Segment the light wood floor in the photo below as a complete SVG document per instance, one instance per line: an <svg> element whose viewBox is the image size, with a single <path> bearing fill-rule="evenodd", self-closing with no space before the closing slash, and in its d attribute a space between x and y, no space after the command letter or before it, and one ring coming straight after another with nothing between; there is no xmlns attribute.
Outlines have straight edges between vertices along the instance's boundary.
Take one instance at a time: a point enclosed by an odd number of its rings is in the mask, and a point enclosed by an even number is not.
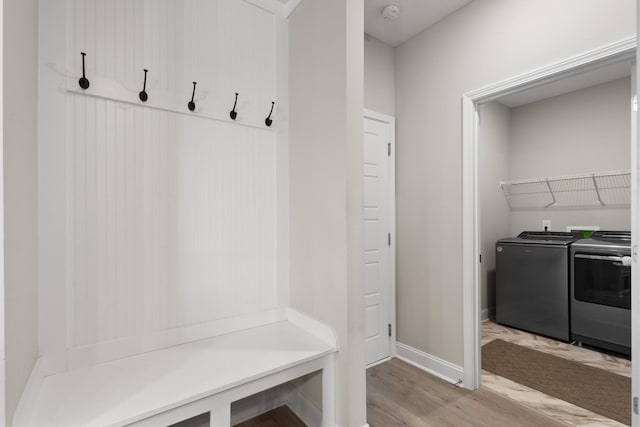
<svg viewBox="0 0 640 427"><path fill-rule="evenodd" d="M481 387L521 403L532 410L562 422L565 426L584 427L588 426L609 427L623 427L623 424L567 402L561 400L486 371L482 371ZM626 359L602 353L591 349L580 347L559 341L499 325L493 322L483 322L481 332L481 341L483 345L497 338L546 353L609 371L624 376L631 377L631 362Z"/></svg>
<svg viewBox="0 0 640 427"><path fill-rule="evenodd" d="M460 389L421 370L396 359L392 360L367 370L367 401L368 421L371 427L420 426L594 426L618 427L622 424L485 371L482 372L482 385L479 390L472 392ZM492 322L485 322L482 326L482 345L498 338L527 347L627 376L631 376L631 362L624 359L502 326Z"/></svg>
<svg viewBox="0 0 640 427"><path fill-rule="evenodd" d="M251 419L241 423L233 425L235 427L306 427L304 423L286 406L281 406L277 408ZM168 427L208 427L210 424L209 413L203 414L170 426Z"/></svg>
<svg viewBox="0 0 640 427"><path fill-rule="evenodd" d="M305 427L305 424L286 406L282 406L250 420L237 425L234 427Z"/></svg>
<svg viewBox="0 0 640 427"><path fill-rule="evenodd" d="M528 427L563 426L551 418L531 410L513 401L488 390L482 389L471 392L450 384L398 359L393 359L367 370L367 420L371 427L413 426L417 427L430 426L465 426L484 427L519 426Z"/></svg>

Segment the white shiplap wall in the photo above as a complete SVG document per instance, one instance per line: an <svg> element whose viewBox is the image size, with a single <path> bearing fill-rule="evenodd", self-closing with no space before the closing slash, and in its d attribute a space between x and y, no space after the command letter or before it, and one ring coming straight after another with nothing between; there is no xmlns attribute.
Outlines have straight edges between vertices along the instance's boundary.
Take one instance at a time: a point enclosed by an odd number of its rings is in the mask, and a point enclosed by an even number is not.
<svg viewBox="0 0 640 427"><path fill-rule="evenodd" d="M186 106L192 94L192 81L198 81L195 98L197 115L230 121L228 114L233 105L235 93L239 93L237 123L264 127L264 120L276 96L276 74L275 15L242 0L69 0L67 35L67 69L69 89L81 91L76 83L82 69L81 51L86 53L86 67L91 86L86 93L138 103L138 93L142 88L145 68L149 69L147 87L149 98L147 105L188 113Z"/></svg>
<svg viewBox="0 0 640 427"><path fill-rule="evenodd" d="M67 2L66 105L67 191L66 347L71 367L103 360L109 356L93 356L94 350L110 343L144 341L149 336L277 307L278 303L278 246L277 141L280 110L275 110L273 129L266 128L263 121L276 97L276 31L274 15L241 0L71 0ZM87 91L80 90L76 81L82 72L80 51L86 52L86 67L91 86ZM143 68L149 68L147 87L150 102L143 104L136 99L142 87ZM229 119L235 92L240 92L237 123ZM186 108L191 95L192 81L197 81L195 113ZM113 357L137 351L134 344L129 350L112 351Z"/></svg>

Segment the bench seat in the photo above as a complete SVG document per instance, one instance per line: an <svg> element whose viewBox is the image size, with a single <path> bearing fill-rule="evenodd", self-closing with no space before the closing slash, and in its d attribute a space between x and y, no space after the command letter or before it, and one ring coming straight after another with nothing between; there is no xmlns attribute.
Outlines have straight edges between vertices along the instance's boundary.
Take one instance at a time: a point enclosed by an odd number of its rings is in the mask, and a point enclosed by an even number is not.
<svg viewBox="0 0 640 427"><path fill-rule="evenodd" d="M323 388L333 388L333 361L336 343L313 333L291 320L284 320L261 326L150 352L46 377L41 380L38 393L26 425L39 427L56 426L72 427L137 425L141 426L166 425L206 412L211 412L211 425L227 427L230 422L230 404L234 401L314 371L323 370ZM323 405L327 403L329 411L333 410L332 391L323 391ZM322 425L332 425L334 414L327 414L326 407Z"/></svg>

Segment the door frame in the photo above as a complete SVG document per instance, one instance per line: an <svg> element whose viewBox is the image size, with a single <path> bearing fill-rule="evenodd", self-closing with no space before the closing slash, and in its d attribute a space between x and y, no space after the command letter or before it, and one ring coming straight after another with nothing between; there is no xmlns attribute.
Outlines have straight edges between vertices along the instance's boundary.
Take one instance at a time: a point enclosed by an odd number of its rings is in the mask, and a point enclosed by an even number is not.
<svg viewBox="0 0 640 427"><path fill-rule="evenodd" d="M0 425L4 425L6 421L6 378L5 321L5 271L4 243L0 247L0 362L0 402ZM0 241L4 242L4 157L4 109L3 111L4 98L3 87L0 85L0 118ZM4 1L0 0L0 81L3 81L4 75L3 67L4 49L4 27L3 23L4 15Z"/></svg>
<svg viewBox="0 0 640 427"><path fill-rule="evenodd" d="M396 356L397 329L396 324L396 201L395 158L395 117L364 108L363 118L375 120L389 125L390 129L390 134L389 177L389 199L387 200L389 208L389 231L391 234L391 242L389 254L389 322L391 323L390 352L390 358ZM377 361L367 366L372 366L382 361Z"/></svg>
<svg viewBox="0 0 640 427"><path fill-rule="evenodd" d="M635 58L637 45L635 36L622 40L508 79L465 93L462 97L462 154L463 178L462 185L463 219L462 263L463 285L463 386L473 391L479 387L481 378L480 341L480 291L481 287L480 266L480 243L478 157L478 148L479 106L483 103L498 99L503 96L535 87L606 65ZM636 204L632 203L632 227L634 243L639 239L635 217L638 213ZM636 172L632 181L632 200L638 200L639 187ZM638 141L635 134L632 134L632 147L637 149ZM640 426L637 416L634 416L633 426ZM636 306L640 307L640 303L633 303L634 313ZM635 374L632 383L638 386ZM637 326L635 320L632 327ZM633 363L634 368L639 363Z"/></svg>
<svg viewBox="0 0 640 427"><path fill-rule="evenodd" d="M631 112L631 135L634 142L631 146L631 183L632 187L631 202L632 259L633 259L631 286L632 291L631 314L632 336L631 340L632 364L632 427L640 427L640 418L633 404L639 393L640 381L640 363L636 363L640 355L640 337L638 333L640 326L640 299L638 290L640 290L640 280L638 258L638 245L640 241L640 195L639 174L640 158L638 126L638 108L637 104L638 94L638 69L637 59L633 66L631 81L633 97L630 102ZM636 47L636 58L638 58L638 47Z"/></svg>

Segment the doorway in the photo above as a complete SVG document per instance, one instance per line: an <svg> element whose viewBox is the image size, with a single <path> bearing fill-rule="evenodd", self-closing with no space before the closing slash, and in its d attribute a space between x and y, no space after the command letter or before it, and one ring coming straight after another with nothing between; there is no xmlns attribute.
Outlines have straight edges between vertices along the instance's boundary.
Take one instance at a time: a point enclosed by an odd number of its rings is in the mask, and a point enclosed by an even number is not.
<svg viewBox="0 0 640 427"><path fill-rule="evenodd" d="M364 116L364 266L365 288L365 330L366 364L369 365L386 360L395 354L395 178L394 165L395 125L394 117L366 110Z"/></svg>
<svg viewBox="0 0 640 427"><path fill-rule="evenodd" d="M478 168L479 109L480 105L513 94L521 94L543 86L553 91L569 77L579 76L588 77L608 66L632 61L635 57L636 41L632 38L584 54L516 77L467 94L463 98L463 276L464 332L464 387L475 390L480 384L480 318L481 270L480 257L481 253ZM632 216L633 248L636 248L638 231L636 218L637 214L637 144L635 131L632 131L632 189ZM632 288L638 289L638 278L634 275ZM638 342L633 342L633 351L637 352ZM634 266L638 263L634 256ZM634 418L634 426L638 422Z"/></svg>

